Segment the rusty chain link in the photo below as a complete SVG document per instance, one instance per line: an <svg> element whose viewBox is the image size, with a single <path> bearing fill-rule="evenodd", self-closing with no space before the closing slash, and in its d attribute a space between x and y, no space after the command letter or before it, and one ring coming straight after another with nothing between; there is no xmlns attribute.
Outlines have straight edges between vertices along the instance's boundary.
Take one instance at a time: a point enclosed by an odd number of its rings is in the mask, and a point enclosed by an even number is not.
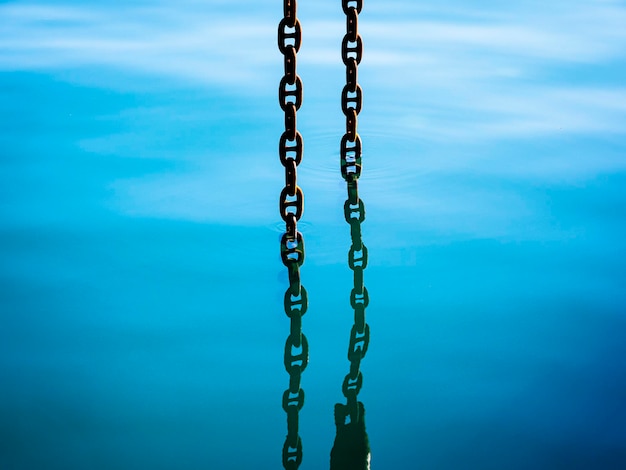
<svg viewBox="0 0 626 470"><path fill-rule="evenodd" d="M280 215L285 223L285 232L281 238L280 249L281 260L288 270L289 278L289 285L284 297L285 314L290 318L290 333L285 343L284 356L284 366L290 377L289 384L283 395L282 406L287 415L287 433L282 452L283 467L288 470L295 470L300 466L302 459L302 443L299 433L299 412L304 404L304 392L301 386L301 375L308 363L308 340L302 332L302 317L306 312L308 304L307 292L300 280L300 269L305 259L304 241L302 235L297 229L297 223L303 214L304 206L304 195L297 183L297 166L301 163L303 152L303 139L296 125L296 114L302 103L303 84L296 70L296 57L301 45L301 25L296 15L297 11L296 0L283 0L284 16L278 26L278 49L284 56L284 75L279 84L279 104L284 113L285 130L279 139L279 159L285 170L285 186L280 194L279 207Z"/></svg>
<svg viewBox="0 0 626 470"><path fill-rule="evenodd" d="M346 17L346 33L342 41L341 51L342 59L346 67L346 83L341 94L341 109L346 118L346 131L340 142L340 164L341 174L347 184L348 197L344 205L344 214L346 222L350 225L351 239L352 244L348 254L348 264L353 273L353 288L350 295L350 304L354 311L354 324L351 330L348 351L348 358L350 362L350 369L343 382L342 391L347 400L345 417L349 416L351 423L356 423L363 418L359 416L362 408L357 399L362 386L363 378L360 368L360 364L368 349L370 336L370 329L365 320L365 311L369 302L368 292L364 285L363 272L368 262L368 250L362 241L361 224L365 219L365 205L359 197L357 181L361 174L361 157L362 143L357 131L357 117L362 107L362 90L357 80L358 65L361 61L363 48L362 39L358 32L358 16L362 8L362 0L342 0L342 7Z"/></svg>

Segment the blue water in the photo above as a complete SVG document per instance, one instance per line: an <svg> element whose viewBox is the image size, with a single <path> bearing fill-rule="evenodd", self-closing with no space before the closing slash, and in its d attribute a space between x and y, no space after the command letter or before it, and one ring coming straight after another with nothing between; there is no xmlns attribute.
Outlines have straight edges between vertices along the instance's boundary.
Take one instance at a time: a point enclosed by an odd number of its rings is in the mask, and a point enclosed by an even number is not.
<svg viewBox="0 0 626 470"><path fill-rule="evenodd" d="M276 98L283 63L274 41L282 5L219 2L49 2L13 1L0 4L0 429L0 468L10 470L51 469L281 469L281 452L287 429L280 398L288 383L282 352L290 326L282 305L288 276L278 254L282 225L276 204L285 177L276 150L284 119ZM366 1L359 21L366 51L358 73L365 99L358 125L364 148L360 193L368 210L362 233L370 254L364 280L371 298L367 312L372 338L362 369L365 381L359 398L363 403L374 469L620 469L626 467L626 190L626 120L624 2L554 2L538 14L535 1L507 7L484 1L469 11L461 2ZM333 405L344 400L340 388L349 365L346 353L353 318L348 299L353 283L347 260L351 232L343 219L344 183L339 173L337 152L344 125L338 101L345 74L338 50L345 23L338 3L298 2L305 37L297 68L305 84L305 101L297 117L306 145L298 176L307 202L299 227L307 243L302 278L309 295L309 309L303 320L311 357L302 379L307 401L300 414L304 470L328 468L335 432Z"/></svg>

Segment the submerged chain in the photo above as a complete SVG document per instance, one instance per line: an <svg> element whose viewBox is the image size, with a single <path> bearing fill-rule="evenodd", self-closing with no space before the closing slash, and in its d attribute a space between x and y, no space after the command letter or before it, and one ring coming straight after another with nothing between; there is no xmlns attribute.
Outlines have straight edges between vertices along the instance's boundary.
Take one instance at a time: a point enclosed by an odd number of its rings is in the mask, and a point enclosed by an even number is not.
<svg viewBox="0 0 626 470"><path fill-rule="evenodd" d="M285 312L291 321L290 333L286 341L284 353L284 365L290 377L288 389L283 394L282 405L287 415L287 436L283 447L282 460L285 469L292 470L299 468L302 459L302 445L299 433L299 412L304 403L304 392L301 386L301 375L308 363L308 342L302 331L302 317L306 312L308 303L307 293L300 280L300 268L304 261L305 254L302 234L297 229L297 222L302 216L304 205L304 198L302 190L297 184L297 167L301 161L303 152L303 139L296 127L296 113L302 103L302 82L296 71L296 55L301 45L301 25L296 16L296 0L284 0L284 16L278 26L278 48L284 56L284 75L279 84L279 104L284 112L285 130L280 137L279 146L280 161L285 169L285 186L281 192L279 204L280 214L286 225L286 230L281 239L280 248L282 262L287 267L289 276L289 285L284 297Z"/></svg>
<svg viewBox="0 0 626 470"><path fill-rule="evenodd" d="M346 15L346 33L343 39L341 49L342 59L346 67L346 82L341 95L341 106L346 119L346 131L340 143L341 173L347 184L348 197L344 205L345 220L350 226L352 243L348 256L348 264L353 273L354 282L350 297L350 303L354 311L354 324L351 331L348 352L348 358L350 362L350 371L345 377L342 387L342 391L347 400L346 415L350 417L350 422L355 423L359 421L360 408L357 400L357 396L362 386L363 377L360 368L360 364L367 351L371 332L365 320L365 310L369 302L368 292L364 285L363 273L368 261L368 251L362 241L361 224L365 219L365 207L363 201L359 198L357 182L361 174L361 140L357 132L357 118L362 106L362 90L357 81L357 71L362 55L362 39L358 32L358 16L362 8L362 0L342 0L343 11Z"/></svg>

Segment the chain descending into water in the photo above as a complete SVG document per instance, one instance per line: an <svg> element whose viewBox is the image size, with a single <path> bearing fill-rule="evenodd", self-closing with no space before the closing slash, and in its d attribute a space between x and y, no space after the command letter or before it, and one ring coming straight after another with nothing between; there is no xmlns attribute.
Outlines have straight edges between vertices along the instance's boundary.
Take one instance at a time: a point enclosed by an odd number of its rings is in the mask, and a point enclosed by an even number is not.
<svg viewBox="0 0 626 470"><path fill-rule="evenodd" d="M304 198L302 190L297 184L297 174L296 167L300 164L303 153L303 139L296 127L296 113L302 103L302 82L296 71L296 55L301 45L301 25L296 16L296 0L284 0L284 16L278 26L278 48L284 56L284 75L279 84L279 103L285 114L285 130L279 140L279 158L285 169L285 186L280 195L280 214L286 225L286 230L281 239L280 248L282 262L287 267L289 276L289 285L284 297L284 306L286 314L291 320L290 333L286 341L284 355L284 365L290 377L288 389L283 394L282 405L287 415L287 436L283 447L282 460L284 468L289 470L298 469L302 460L302 443L299 434L299 413L304 403L304 392L301 386L301 375L308 363L308 342L302 331L302 317L307 309L307 293L300 280L300 268L304 261L305 254L303 237L297 229L297 222L302 216L304 205Z"/></svg>
<svg viewBox="0 0 626 470"><path fill-rule="evenodd" d="M352 243L348 257L349 266L354 276L354 285L350 297L350 303L354 311L354 324L351 331L348 352L348 358L350 362L350 371L345 377L342 387L342 391L347 400L346 412L351 422L358 423L360 409L357 399L363 381L360 364L368 349L370 334L369 326L365 320L365 310L369 302L368 292L364 285L363 272L367 265L368 253L361 236L361 224L365 219L365 207L363 201L359 198L357 181L361 174L361 140L357 132L357 118L362 106L362 90L357 81L357 69L362 57L362 39L358 32L358 16L362 8L362 0L342 0L343 11L346 15L346 33L343 39L341 49L342 59L346 67L346 84L342 90L341 99L342 110L346 118L346 132L340 143L341 173L347 184L348 197L344 205L344 213L346 221L350 226Z"/></svg>

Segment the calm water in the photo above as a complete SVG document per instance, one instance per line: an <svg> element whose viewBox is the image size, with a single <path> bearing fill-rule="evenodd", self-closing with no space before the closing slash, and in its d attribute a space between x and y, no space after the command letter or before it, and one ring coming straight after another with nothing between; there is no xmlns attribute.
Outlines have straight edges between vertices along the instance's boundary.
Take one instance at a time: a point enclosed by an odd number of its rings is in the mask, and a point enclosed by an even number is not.
<svg viewBox="0 0 626 470"><path fill-rule="evenodd" d="M287 421L280 402L289 380L283 366L283 349L290 325L282 304L288 277L278 255L282 222L276 204L285 177L275 152L284 121L276 97L283 64L274 39L282 2L100 2L66 1L0 3L0 469L279 469ZM374 469L620 469L626 467L626 135L626 32L625 1L520 2L513 8L484 0L470 10L461 2L366 1L360 19L365 51L358 75L366 97L358 123L365 150L360 192L368 210L362 233L371 258L364 277L371 299L366 313L373 337L363 365L363 401ZM307 200L300 226L308 253L301 275L310 297L303 327L310 343L310 362L302 378L307 400L300 414L304 470L327 468L335 434L333 406L340 401L352 315L349 303L352 276L346 262L351 233L343 218L344 184L338 170L338 146L345 127L338 101L346 74L338 52L345 25L339 1L300 1L298 13L305 32L297 67L305 85L305 102L297 117L306 148L298 179Z"/></svg>

